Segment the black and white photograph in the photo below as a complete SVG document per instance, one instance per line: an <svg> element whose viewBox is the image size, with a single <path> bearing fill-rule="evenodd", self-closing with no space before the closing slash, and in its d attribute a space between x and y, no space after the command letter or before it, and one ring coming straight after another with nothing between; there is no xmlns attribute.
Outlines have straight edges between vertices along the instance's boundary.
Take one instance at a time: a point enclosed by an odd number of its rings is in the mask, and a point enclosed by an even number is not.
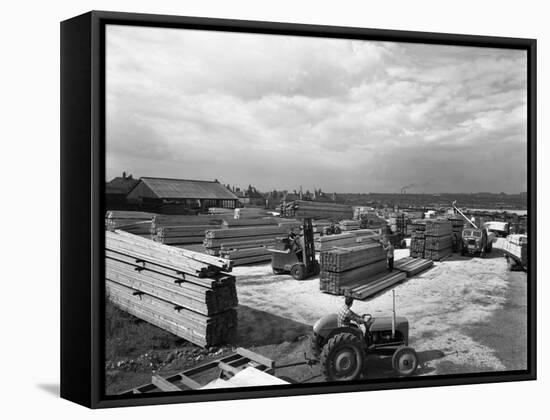
<svg viewBox="0 0 550 420"><path fill-rule="evenodd" d="M528 370L529 209L528 204L528 55L526 49L375 40L115 24L105 25L105 297L105 395L112 396L252 387L395 381Z"/></svg>

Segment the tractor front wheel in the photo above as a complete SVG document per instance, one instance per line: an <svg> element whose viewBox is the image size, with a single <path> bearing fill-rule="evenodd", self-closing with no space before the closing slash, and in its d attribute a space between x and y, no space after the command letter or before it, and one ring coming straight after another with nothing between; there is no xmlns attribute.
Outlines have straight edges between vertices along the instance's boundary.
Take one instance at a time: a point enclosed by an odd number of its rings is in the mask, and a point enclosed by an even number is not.
<svg viewBox="0 0 550 420"><path fill-rule="evenodd" d="M365 353L364 353L360 339L355 335L350 333L342 333L336 335L329 340L323 348L320 357L322 372L327 381L347 381L359 379L363 369Z"/></svg>
<svg viewBox="0 0 550 420"><path fill-rule="evenodd" d="M418 357L416 352L412 347L402 346L397 349L393 355L392 360L392 366L395 371L401 376L409 376L414 373L418 366Z"/></svg>
<svg viewBox="0 0 550 420"><path fill-rule="evenodd" d="M305 266L302 264L296 264L291 268L291 272L290 272L293 278L297 280L302 280L306 277L306 273Z"/></svg>

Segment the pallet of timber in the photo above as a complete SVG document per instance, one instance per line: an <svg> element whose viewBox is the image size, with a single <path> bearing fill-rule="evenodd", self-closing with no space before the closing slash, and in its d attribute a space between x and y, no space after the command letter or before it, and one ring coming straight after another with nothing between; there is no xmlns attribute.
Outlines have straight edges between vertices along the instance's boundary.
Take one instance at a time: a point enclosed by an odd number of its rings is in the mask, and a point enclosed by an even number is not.
<svg viewBox="0 0 550 420"><path fill-rule="evenodd" d="M234 219L243 219L260 218L268 216L267 210L263 208L244 207L246 208L236 208L234 211Z"/></svg>
<svg viewBox="0 0 550 420"><path fill-rule="evenodd" d="M394 286L398 283L404 281L407 277L406 273L398 271L394 271L390 273L380 273L372 278L367 282L362 284L356 285L352 288L346 287L344 289L344 294L349 295L359 300L363 300L389 288Z"/></svg>
<svg viewBox="0 0 550 420"><path fill-rule="evenodd" d="M298 200L290 203L287 203L282 212L286 215L292 216L300 218L305 217L310 217L315 218L322 217L338 219L351 219L353 216L353 211L352 206L333 203Z"/></svg>
<svg viewBox="0 0 550 420"><path fill-rule="evenodd" d="M219 248L225 245L231 246L237 246L240 244L273 244L278 237L283 237L287 234L274 235L270 234L270 235L251 236L247 237L231 238L221 238L217 239L207 238L204 239L203 243L206 248Z"/></svg>
<svg viewBox="0 0 550 420"><path fill-rule="evenodd" d="M150 295L132 289L107 279L105 283L107 297L114 305L127 312L160 328L202 347L206 347L234 342L237 329L237 314L235 309L230 309L211 316L206 316Z"/></svg>
<svg viewBox="0 0 550 420"><path fill-rule="evenodd" d="M432 267L434 261L421 258L407 257L394 262L394 269L400 271L405 272L408 278L409 277L416 275Z"/></svg>
<svg viewBox="0 0 550 420"><path fill-rule="evenodd" d="M434 251L440 250L447 249L452 247L452 238L450 234L443 236L425 236L425 250L436 250Z"/></svg>
<svg viewBox="0 0 550 420"><path fill-rule="evenodd" d="M426 229L425 227L426 236L444 236L452 234L452 223L447 220L433 219L435 220L426 220Z"/></svg>
<svg viewBox="0 0 550 420"><path fill-rule="evenodd" d="M105 223L106 229L111 230L118 229L133 233L137 235L146 236L150 234L152 219L155 214L154 213L127 211L106 211Z"/></svg>
<svg viewBox="0 0 550 420"><path fill-rule="evenodd" d="M223 216L219 215L156 215L152 218L151 225L151 231L154 235L158 229L167 226L176 226L207 225L214 227L212 228L220 227L223 221Z"/></svg>
<svg viewBox="0 0 550 420"><path fill-rule="evenodd" d="M355 268L354 269L339 273L326 270L322 270L320 274L320 289L325 292L338 295L343 294L343 288L355 282L362 281L367 281L367 279L377 274L386 270L386 261L378 261L371 264Z"/></svg>
<svg viewBox="0 0 550 420"><path fill-rule="evenodd" d="M356 220L343 220L339 222L339 228L343 231L352 231L360 229L360 221Z"/></svg>
<svg viewBox="0 0 550 420"><path fill-rule="evenodd" d="M228 238L251 237L270 235L277 236L288 234L289 230L286 226L256 226L254 227L249 227L226 229L210 230L206 231L205 236L206 239L221 239Z"/></svg>
<svg viewBox="0 0 550 420"><path fill-rule="evenodd" d="M382 245L378 243L369 243L367 244L345 248L335 248L331 250L321 252L320 257L320 262L321 270L326 270L334 272L342 272L373 263L377 261L385 260L386 257Z"/></svg>
<svg viewBox="0 0 550 420"><path fill-rule="evenodd" d="M339 247L356 246L363 243L378 241L381 238L378 232L368 229L361 229L363 230L358 230L335 235L322 236L317 239L316 246L316 250L321 251L327 251L335 247Z"/></svg>

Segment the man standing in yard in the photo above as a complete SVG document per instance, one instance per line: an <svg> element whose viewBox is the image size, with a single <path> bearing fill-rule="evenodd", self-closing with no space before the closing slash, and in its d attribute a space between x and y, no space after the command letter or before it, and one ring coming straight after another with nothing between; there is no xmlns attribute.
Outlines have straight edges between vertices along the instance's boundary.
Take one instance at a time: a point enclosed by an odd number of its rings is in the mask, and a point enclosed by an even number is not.
<svg viewBox="0 0 550 420"><path fill-rule="evenodd" d="M392 272L393 270L394 254L394 247L389 240L386 239L385 244L383 244L383 248L386 253L387 263L388 272Z"/></svg>
<svg viewBox="0 0 550 420"><path fill-rule="evenodd" d="M349 327L352 321L359 325L364 323L363 318L351 310L351 306L353 305L354 299L350 296L346 296L345 299L344 305L341 307L338 313L338 327Z"/></svg>

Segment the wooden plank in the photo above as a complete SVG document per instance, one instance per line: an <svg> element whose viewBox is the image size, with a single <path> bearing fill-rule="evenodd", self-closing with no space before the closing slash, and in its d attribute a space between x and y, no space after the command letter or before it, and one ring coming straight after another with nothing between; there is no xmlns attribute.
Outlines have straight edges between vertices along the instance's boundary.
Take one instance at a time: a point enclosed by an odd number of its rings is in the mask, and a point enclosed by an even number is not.
<svg viewBox="0 0 550 420"><path fill-rule="evenodd" d="M247 358L260 364L270 368L274 368L275 367L275 363L273 360L266 357L250 350L246 349L247 348L238 347L236 350L237 354Z"/></svg>
<svg viewBox="0 0 550 420"><path fill-rule="evenodd" d="M152 374L152 384L159 388L161 391L166 392L178 392L182 391L182 389L158 375L154 374L153 376Z"/></svg>

